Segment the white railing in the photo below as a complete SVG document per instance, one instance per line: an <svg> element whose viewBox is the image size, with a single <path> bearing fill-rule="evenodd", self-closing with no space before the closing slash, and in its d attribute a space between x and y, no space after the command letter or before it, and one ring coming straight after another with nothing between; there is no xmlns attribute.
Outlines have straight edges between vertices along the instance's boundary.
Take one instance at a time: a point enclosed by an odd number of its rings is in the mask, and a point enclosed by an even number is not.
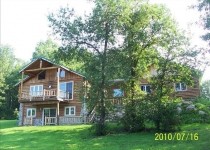
<svg viewBox="0 0 210 150"><path fill-rule="evenodd" d="M45 125L55 125L57 122L57 118L55 117L45 117Z"/></svg>
<svg viewBox="0 0 210 150"><path fill-rule="evenodd" d="M33 125L33 118L31 117L25 117L24 120L24 125Z"/></svg>
<svg viewBox="0 0 210 150"><path fill-rule="evenodd" d="M72 99L72 95L69 95L72 93L60 90L60 94L59 97L63 99Z"/></svg>
<svg viewBox="0 0 210 150"><path fill-rule="evenodd" d="M79 124L83 123L83 120L81 116L68 116L70 117L65 116L63 117L59 117L59 124Z"/></svg>
<svg viewBox="0 0 210 150"><path fill-rule="evenodd" d="M43 100L50 97L55 97L57 93L57 90L56 89L52 89L48 90L44 89L43 91L38 91L34 92L34 90L32 93L32 91L28 93L24 92L22 92L21 98L24 99L30 99L30 101L33 99L43 98Z"/></svg>

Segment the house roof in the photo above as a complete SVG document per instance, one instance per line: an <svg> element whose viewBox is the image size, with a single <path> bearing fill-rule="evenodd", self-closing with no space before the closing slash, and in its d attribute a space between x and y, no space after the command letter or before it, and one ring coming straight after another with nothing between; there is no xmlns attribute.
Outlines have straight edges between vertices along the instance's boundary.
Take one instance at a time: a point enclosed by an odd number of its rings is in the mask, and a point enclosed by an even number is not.
<svg viewBox="0 0 210 150"><path fill-rule="evenodd" d="M42 58L38 58L33 60L19 71L19 73L20 73L27 69L32 65L36 63L37 61L42 60L48 63L61 68L69 72L71 72L75 74L84 78L86 77L82 75L83 74L77 73L77 72L67 68L63 66L49 60L45 58L41 57ZM23 79L23 82L28 81L26 80L30 79L30 76L27 76L27 77ZM19 85L21 81L19 81L15 86Z"/></svg>
<svg viewBox="0 0 210 150"><path fill-rule="evenodd" d="M68 71L78 75L82 77L86 77L82 75L83 74L77 73L77 72L67 68L63 66L49 60L45 58L41 57L42 58L38 58L33 60L22 69L18 72L20 73L25 70L34 63L39 60L42 60L54 65L64 69Z"/></svg>

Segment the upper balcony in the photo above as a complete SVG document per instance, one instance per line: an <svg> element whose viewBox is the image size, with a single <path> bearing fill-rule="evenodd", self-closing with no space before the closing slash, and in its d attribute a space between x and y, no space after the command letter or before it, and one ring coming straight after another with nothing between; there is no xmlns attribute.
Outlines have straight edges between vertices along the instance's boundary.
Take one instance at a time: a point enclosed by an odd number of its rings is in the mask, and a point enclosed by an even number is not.
<svg viewBox="0 0 210 150"><path fill-rule="evenodd" d="M66 100L72 100L73 96L72 98L72 93L70 92L68 92L60 90L59 89L59 93L58 94L57 89L44 89L41 91L34 91L26 92L22 92L19 98L20 101L38 101L53 100L57 100L61 101Z"/></svg>

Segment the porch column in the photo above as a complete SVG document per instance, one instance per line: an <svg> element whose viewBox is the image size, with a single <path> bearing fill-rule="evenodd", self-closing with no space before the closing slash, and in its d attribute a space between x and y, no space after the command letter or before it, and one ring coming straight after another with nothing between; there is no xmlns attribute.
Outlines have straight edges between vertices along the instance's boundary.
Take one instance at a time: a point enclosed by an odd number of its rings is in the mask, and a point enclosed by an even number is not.
<svg viewBox="0 0 210 150"><path fill-rule="evenodd" d="M57 103L57 125L59 125L59 100Z"/></svg>
<svg viewBox="0 0 210 150"><path fill-rule="evenodd" d="M22 76L20 89L20 92L19 95L20 93L19 98L23 97L22 96L23 84L24 71L22 71Z"/></svg>
<svg viewBox="0 0 210 150"><path fill-rule="evenodd" d="M60 96L59 97L60 93L60 87L59 89L60 85L59 87L60 82L59 84L60 80L59 82L60 78L60 68L58 68L57 79L57 100L58 100Z"/></svg>

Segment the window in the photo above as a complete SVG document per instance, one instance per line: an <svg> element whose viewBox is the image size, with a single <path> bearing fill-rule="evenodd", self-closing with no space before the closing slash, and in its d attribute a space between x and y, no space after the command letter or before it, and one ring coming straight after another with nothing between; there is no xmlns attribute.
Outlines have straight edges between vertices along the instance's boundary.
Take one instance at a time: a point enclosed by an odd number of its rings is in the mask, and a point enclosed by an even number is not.
<svg viewBox="0 0 210 150"><path fill-rule="evenodd" d="M60 77L63 78L65 77L65 70L61 70L60 73Z"/></svg>
<svg viewBox="0 0 210 150"><path fill-rule="evenodd" d="M35 117L36 115L36 108L28 108L27 111L27 117Z"/></svg>
<svg viewBox="0 0 210 150"><path fill-rule="evenodd" d="M151 93L151 86L149 85L141 85L141 91L143 91L147 93Z"/></svg>
<svg viewBox="0 0 210 150"><path fill-rule="evenodd" d="M65 115L67 116L71 115L75 115L76 109L76 107L74 106L68 106L70 107L65 107Z"/></svg>
<svg viewBox="0 0 210 150"><path fill-rule="evenodd" d="M175 86L175 90L178 91L183 91L187 90L186 84L184 83L176 83Z"/></svg>
<svg viewBox="0 0 210 150"><path fill-rule="evenodd" d="M59 78L60 77L61 78L65 78L65 70L60 70ZM57 71L57 75L58 77L58 73Z"/></svg>
<svg viewBox="0 0 210 150"><path fill-rule="evenodd" d="M43 85L32 85L34 86L30 86L30 96L42 96L43 94Z"/></svg>
<svg viewBox="0 0 210 150"><path fill-rule="evenodd" d="M124 95L124 93L122 89L113 89L113 97L123 97Z"/></svg>
<svg viewBox="0 0 210 150"><path fill-rule="evenodd" d="M69 82L61 82L60 85L60 97L66 99L73 99L73 82L71 81Z"/></svg>
<svg viewBox="0 0 210 150"><path fill-rule="evenodd" d="M39 73L38 78L38 80L42 80L46 78L45 77L46 71L41 71L43 72Z"/></svg>

